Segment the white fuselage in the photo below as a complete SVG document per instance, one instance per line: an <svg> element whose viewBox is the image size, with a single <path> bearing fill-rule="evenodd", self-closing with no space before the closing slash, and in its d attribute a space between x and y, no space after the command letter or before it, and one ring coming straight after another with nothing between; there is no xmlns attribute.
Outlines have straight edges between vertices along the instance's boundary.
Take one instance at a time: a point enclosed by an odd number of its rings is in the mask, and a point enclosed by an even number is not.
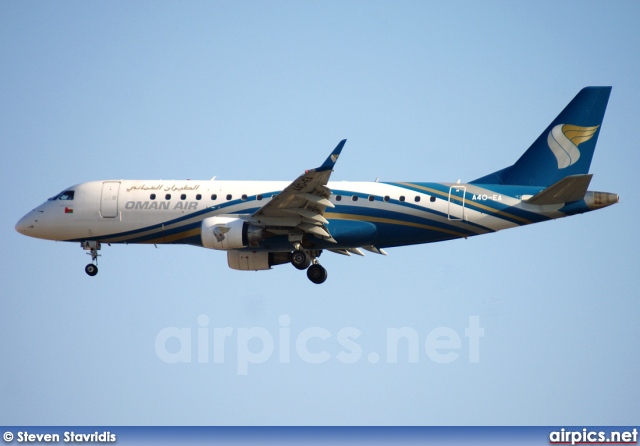
<svg viewBox="0 0 640 446"><path fill-rule="evenodd" d="M108 180L78 184L67 189L73 192L73 199L54 199L45 202L23 217L15 227L19 232L34 237L53 240L99 240L116 243L121 242L136 243L145 232L131 236L130 232L148 229L149 234L157 233L157 225L166 225L166 232L174 226L189 226L211 215L230 214L249 214L262 206L290 183L281 181ZM330 182L328 186L333 191L330 200L336 207L327 210L325 215L328 220L358 219L378 224L385 224L416 228L435 225L446 238L475 235L521 225L531 222L521 216L511 215L496 209L497 205L523 209L528 208L520 199L479 186L442 183L431 183L434 187L419 186L409 189L403 186L411 183L345 182ZM545 208L537 207L536 212L543 211L548 218L555 218L565 215L558 211L561 205ZM138 242L147 243L176 243L176 238L160 236ZM467 198L463 200L454 194L456 190L464 190ZM387 246L397 245L391 239L380 244Z"/></svg>

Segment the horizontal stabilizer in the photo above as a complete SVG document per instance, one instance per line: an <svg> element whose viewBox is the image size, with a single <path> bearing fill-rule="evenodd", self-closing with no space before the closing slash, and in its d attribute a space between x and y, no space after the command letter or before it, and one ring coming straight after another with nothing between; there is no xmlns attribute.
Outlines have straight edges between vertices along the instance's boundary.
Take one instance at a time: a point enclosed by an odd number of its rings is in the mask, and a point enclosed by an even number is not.
<svg viewBox="0 0 640 446"><path fill-rule="evenodd" d="M585 196L593 174L585 174L583 175L574 175L568 176L548 187L532 197L524 201L529 204L540 205L560 204L570 202L582 200Z"/></svg>

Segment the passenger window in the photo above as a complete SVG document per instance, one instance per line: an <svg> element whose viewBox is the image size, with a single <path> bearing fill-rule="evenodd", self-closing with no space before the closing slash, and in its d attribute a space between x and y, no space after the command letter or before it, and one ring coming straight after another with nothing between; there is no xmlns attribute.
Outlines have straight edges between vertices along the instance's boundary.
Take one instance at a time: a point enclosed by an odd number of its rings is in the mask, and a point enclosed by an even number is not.
<svg viewBox="0 0 640 446"><path fill-rule="evenodd" d="M242 194L241 199L243 200L241 201L245 201L247 200L247 196L246 194Z"/></svg>
<svg viewBox="0 0 640 446"><path fill-rule="evenodd" d="M58 199L61 200L65 200L69 201L74 199L74 191L64 191L59 197Z"/></svg>
<svg viewBox="0 0 640 446"><path fill-rule="evenodd" d="M386 197L385 195L383 199L385 202L389 202L390 200L390 196L386 195Z"/></svg>
<svg viewBox="0 0 640 446"><path fill-rule="evenodd" d="M371 202L375 200L373 199L375 199L373 195L370 195L368 198L368 200Z"/></svg>
<svg viewBox="0 0 640 446"><path fill-rule="evenodd" d="M399 199L399 201L404 202L405 200L405 196L400 196Z"/></svg>
<svg viewBox="0 0 640 446"><path fill-rule="evenodd" d="M211 200L213 201L217 200L217 194L212 194L211 196Z"/></svg>
<svg viewBox="0 0 640 446"><path fill-rule="evenodd" d="M171 200L171 194L166 194L165 197L166 200Z"/></svg>
<svg viewBox="0 0 640 446"><path fill-rule="evenodd" d="M434 202L436 201L436 197L435 196L431 196L430 198L430 202Z"/></svg>
<svg viewBox="0 0 640 446"><path fill-rule="evenodd" d="M150 197L151 200L155 200L156 198L156 194L151 194Z"/></svg>
<svg viewBox="0 0 640 446"><path fill-rule="evenodd" d="M263 199L263 196L260 194L259 193L256 197L257 200L259 201Z"/></svg>
<svg viewBox="0 0 640 446"><path fill-rule="evenodd" d="M341 201L342 198L341 195L336 195L335 200L337 201Z"/></svg>
<svg viewBox="0 0 640 446"><path fill-rule="evenodd" d="M185 200L186 198L186 194L181 194L181 197L180 195L181 200Z"/></svg>
<svg viewBox="0 0 640 446"><path fill-rule="evenodd" d="M420 198L421 200L420 196L416 196L415 198L415 202L420 202Z"/></svg>
<svg viewBox="0 0 640 446"><path fill-rule="evenodd" d="M227 194L226 199L228 200L232 200L232 196L231 194Z"/></svg>
<svg viewBox="0 0 640 446"><path fill-rule="evenodd" d="M352 201L354 201L354 202L358 200L358 196L354 195L353 197L352 195Z"/></svg>
<svg viewBox="0 0 640 446"><path fill-rule="evenodd" d="M197 194L196 196L196 200L201 200L202 196L201 194Z"/></svg>

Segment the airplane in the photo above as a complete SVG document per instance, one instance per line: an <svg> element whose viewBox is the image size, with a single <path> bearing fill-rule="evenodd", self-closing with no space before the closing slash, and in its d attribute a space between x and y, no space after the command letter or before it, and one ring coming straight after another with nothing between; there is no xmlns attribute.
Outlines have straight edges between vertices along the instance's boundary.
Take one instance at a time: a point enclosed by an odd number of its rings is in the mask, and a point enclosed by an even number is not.
<svg viewBox="0 0 640 446"><path fill-rule="evenodd" d="M330 176L347 140L342 140L318 168L307 170L291 183L275 181L163 180L106 180L83 183L65 189L22 217L15 226L18 233L37 238L78 243L92 258L85 270L89 276L96 276L99 253L103 244L186 244L227 252L228 267L238 270L267 270L277 265L290 263L299 270L306 270L310 281L321 285L327 278L327 270L317 262L324 251L345 255L364 255L364 251L385 255L387 248L465 238L588 212L617 203L620 197L613 193L587 191L592 175L589 170L612 87L587 87L582 89L514 164L469 182L329 182Z"/></svg>

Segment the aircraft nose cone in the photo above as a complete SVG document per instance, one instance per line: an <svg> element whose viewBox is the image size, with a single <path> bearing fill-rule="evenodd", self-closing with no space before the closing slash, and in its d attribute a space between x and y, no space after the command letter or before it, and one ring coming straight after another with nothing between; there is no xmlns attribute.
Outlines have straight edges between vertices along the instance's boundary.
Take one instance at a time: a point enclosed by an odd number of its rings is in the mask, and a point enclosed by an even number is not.
<svg viewBox="0 0 640 446"><path fill-rule="evenodd" d="M15 227L16 231L24 235L30 235L30 230L34 228L33 224L35 220L31 216L31 212L21 218L16 224Z"/></svg>

